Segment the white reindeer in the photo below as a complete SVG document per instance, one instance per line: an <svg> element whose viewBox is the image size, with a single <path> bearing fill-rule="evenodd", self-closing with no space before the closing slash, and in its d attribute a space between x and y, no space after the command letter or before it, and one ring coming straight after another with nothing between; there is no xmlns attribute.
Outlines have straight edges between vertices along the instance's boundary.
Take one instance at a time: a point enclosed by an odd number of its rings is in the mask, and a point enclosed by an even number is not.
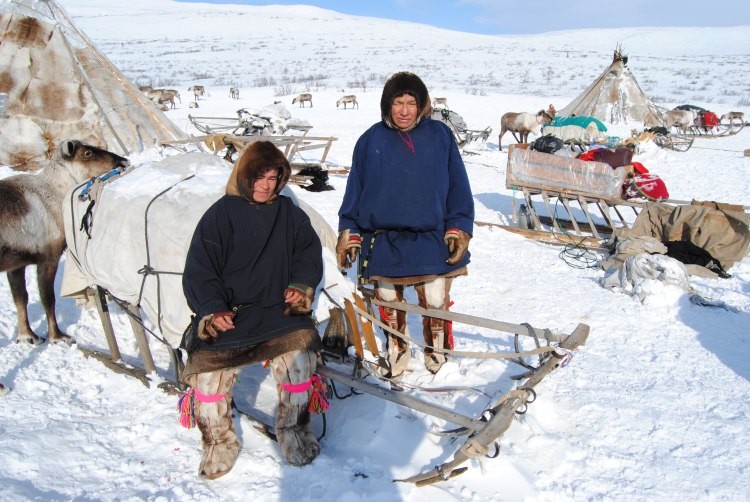
<svg viewBox="0 0 750 502"><path fill-rule="evenodd" d="M528 141L529 133L540 134L541 126L552 122L552 118L545 110L541 110L535 114L524 112L519 113L513 112L508 112L502 115L501 120L501 130L498 141L499 150L502 151L502 147L501 140L506 131L510 131L517 142L524 143ZM515 136L517 132L520 136Z"/></svg>
<svg viewBox="0 0 750 502"><path fill-rule="evenodd" d="M676 127L683 132L688 132L695 124L695 119L697 115L694 110L687 110L675 109L664 113L665 126L669 129L672 127Z"/></svg>
<svg viewBox="0 0 750 502"><path fill-rule="evenodd" d="M352 108L357 107L358 110L358 104L357 99L355 95L345 95L343 96L337 100L336 105L337 109L340 105L343 105L344 109L346 109L347 103L352 103Z"/></svg>
<svg viewBox="0 0 750 502"><path fill-rule="evenodd" d="M292 99L292 104L294 104L298 102L300 107L304 107L304 102L309 102L311 107L313 106L312 99L312 95L309 93L302 93Z"/></svg>

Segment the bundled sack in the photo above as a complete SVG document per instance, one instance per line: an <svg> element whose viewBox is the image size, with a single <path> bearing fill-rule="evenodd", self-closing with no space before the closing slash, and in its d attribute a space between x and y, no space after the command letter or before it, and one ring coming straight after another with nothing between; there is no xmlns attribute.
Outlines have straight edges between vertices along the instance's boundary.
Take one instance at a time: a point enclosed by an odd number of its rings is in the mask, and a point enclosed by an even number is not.
<svg viewBox="0 0 750 502"><path fill-rule="evenodd" d="M614 168L630 165L632 161L633 151L628 148L599 148L582 153L576 157L581 160L602 162L607 164Z"/></svg>
<svg viewBox="0 0 750 502"><path fill-rule="evenodd" d="M628 199L639 198L654 201L665 200L669 198L669 192L663 180L657 175L646 172L646 173L633 175L626 179L623 189L623 198Z"/></svg>
<svg viewBox="0 0 750 502"><path fill-rule="evenodd" d="M533 143L530 148L535 151L552 154L560 150L565 146L563 140L551 134L547 134L536 139Z"/></svg>

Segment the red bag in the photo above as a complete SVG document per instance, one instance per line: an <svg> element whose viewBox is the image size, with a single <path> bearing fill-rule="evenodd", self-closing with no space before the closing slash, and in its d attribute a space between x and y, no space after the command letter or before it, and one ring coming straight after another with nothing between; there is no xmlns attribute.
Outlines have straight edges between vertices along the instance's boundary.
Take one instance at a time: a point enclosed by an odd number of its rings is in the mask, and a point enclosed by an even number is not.
<svg viewBox="0 0 750 502"><path fill-rule="evenodd" d="M669 194L666 186L663 180L659 176L649 173L638 175L630 179L630 183L627 187L624 194L626 199L637 198L644 198L648 200L664 200L669 198Z"/></svg>

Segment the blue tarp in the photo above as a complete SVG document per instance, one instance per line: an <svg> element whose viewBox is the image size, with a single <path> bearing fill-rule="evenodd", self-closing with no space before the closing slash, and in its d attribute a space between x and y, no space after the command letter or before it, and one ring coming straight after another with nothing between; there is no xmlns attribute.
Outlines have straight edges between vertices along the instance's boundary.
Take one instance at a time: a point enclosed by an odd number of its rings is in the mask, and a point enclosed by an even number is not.
<svg viewBox="0 0 750 502"><path fill-rule="evenodd" d="M575 125L584 128L588 127L593 122L595 123L599 131L603 132L607 130L606 126L599 120L593 117L587 116L577 116L573 117L555 117L550 125L556 127Z"/></svg>

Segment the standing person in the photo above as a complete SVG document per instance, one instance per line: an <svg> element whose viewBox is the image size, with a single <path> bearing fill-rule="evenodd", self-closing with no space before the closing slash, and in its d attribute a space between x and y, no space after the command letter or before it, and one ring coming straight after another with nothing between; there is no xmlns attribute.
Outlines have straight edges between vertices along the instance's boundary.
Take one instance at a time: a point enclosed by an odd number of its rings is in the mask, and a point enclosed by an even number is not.
<svg viewBox="0 0 750 502"><path fill-rule="evenodd" d="M197 225L188 251L183 277L184 294L193 313L193 341L182 380L191 387L192 415L202 434L203 455L199 470L200 477L214 479L227 473L233 467L240 449L231 416L232 386L241 366L267 360L279 387L279 400L275 426L277 438L284 458L293 465L308 465L318 454L321 448L309 427L308 403L313 386L320 339L310 315L314 292L323 275L322 245L307 215L287 197L279 194L289 179L291 168L283 153L270 141L256 141L248 146L236 162L226 187L226 194L207 210Z"/></svg>
<svg viewBox="0 0 750 502"><path fill-rule="evenodd" d="M430 118L431 108L429 94L422 80L414 73L400 72L391 76L385 83L380 103L382 120L369 128L357 141L345 192L339 212L338 265L347 269L360 253L361 273L365 280L374 283L377 298L388 302L403 301L405 286L414 286L420 307L446 309L450 306L450 289L453 278L466 274L469 261L468 245L473 232L474 206L468 177L454 137L446 125ZM450 324L440 319L424 317L423 334L427 347L424 354L426 369L435 374L446 361L445 354L435 352L429 347L453 348ZM407 343L389 333L386 337L390 376L399 376L407 368L411 354ZM380 317L385 324L408 336L405 312L391 308L380 308Z"/></svg>

